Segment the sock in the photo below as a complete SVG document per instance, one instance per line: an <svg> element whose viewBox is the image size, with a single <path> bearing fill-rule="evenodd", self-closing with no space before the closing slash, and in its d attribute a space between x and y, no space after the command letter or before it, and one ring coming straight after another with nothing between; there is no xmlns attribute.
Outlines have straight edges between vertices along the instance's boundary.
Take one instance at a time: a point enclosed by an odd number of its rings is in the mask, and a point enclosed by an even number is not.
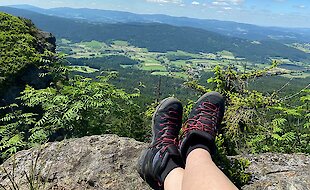
<svg viewBox="0 0 310 190"><path fill-rule="evenodd" d="M193 139L188 148L186 152L186 159L187 157L190 153L192 151L198 148L201 148L207 151L212 155L214 154L215 147L211 147L207 145L211 143L206 142L206 140L204 139L195 138L197 139Z"/></svg>
<svg viewBox="0 0 310 190"><path fill-rule="evenodd" d="M170 157L168 161L165 169L162 173L160 177L161 177L162 181L164 181L168 174L174 169L178 167L180 167L184 168L183 163L180 159L176 159L171 158Z"/></svg>

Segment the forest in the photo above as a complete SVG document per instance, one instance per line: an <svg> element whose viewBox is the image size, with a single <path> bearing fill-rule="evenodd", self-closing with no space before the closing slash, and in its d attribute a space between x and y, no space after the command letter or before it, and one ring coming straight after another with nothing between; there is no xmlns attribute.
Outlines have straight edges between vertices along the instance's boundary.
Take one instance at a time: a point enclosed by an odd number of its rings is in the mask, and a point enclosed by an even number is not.
<svg viewBox="0 0 310 190"><path fill-rule="evenodd" d="M185 106L184 115L186 116L197 97L209 91L217 91L225 96L227 109L222 125L222 130L217 142L222 147L218 152L219 157L244 153L278 152L285 153L310 153L310 114L309 110L310 97L309 80L300 79L296 80L281 77L281 73L272 71L280 66L281 62L274 60L264 68L256 70L246 70L241 72L231 65L219 65L212 67L212 71L204 73L199 78L189 77L185 79L166 76L151 75L150 71L131 68L121 67L120 61L126 65L137 65L138 61L121 56L107 56L96 58L73 58L53 51L49 42L42 38L42 34L30 20L14 16L4 13L0 13L0 100L0 163L4 161L18 151L48 142L59 141L64 139L103 134L116 134L120 136L135 138L140 141L148 141L150 134L149 128L151 117L159 100L167 96L174 96L180 99ZM88 66L99 70L91 73L84 73L70 69L70 64ZM235 176L233 172L241 172L233 166L228 172L235 182L243 184L249 179L245 176ZM147 25L144 30L163 29L175 30L164 25ZM154 41L153 38L141 35L144 41ZM156 51L156 46L144 44L152 50ZM137 26L128 26L134 34ZM304 55L296 53L296 58L304 59ZM165 48L165 42L155 40ZM227 165L231 164L227 160L219 164ZM128 41L135 45L141 42ZM183 33L191 29L184 28ZM198 35L200 30L194 30ZM172 62L176 57L170 57ZM198 49L200 46L193 42Z"/></svg>
<svg viewBox="0 0 310 190"><path fill-rule="evenodd" d="M286 46L279 42L272 40L261 40L260 44L255 43L251 40L233 37L229 37L212 32L197 28L183 27L178 27L165 24L153 23L121 23L117 24L99 23L91 23L41 14L35 12L7 7L0 7L0 10L11 14L28 18L32 20L40 29L51 32L58 38L63 38L70 39L75 42L96 40L108 43L113 39L124 40L138 47L143 47L156 52L161 52L181 50L193 53L206 52L215 52L225 50L233 52L237 57L241 57L253 61L267 63L270 61L269 57L283 57L291 59L295 61L310 60L309 55L297 49Z"/></svg>

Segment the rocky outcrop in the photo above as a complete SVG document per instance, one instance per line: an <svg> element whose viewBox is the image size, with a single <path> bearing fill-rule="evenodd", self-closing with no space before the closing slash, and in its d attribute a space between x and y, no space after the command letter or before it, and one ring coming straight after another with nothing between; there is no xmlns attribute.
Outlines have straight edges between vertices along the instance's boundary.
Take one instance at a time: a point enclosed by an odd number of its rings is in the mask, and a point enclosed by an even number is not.
<svg viewBox="0 0 310 190"><path fill-rule="evenodd" d="M44 53L44 51L45 49L55 53L56 51L56 38L51 33L43 31L37 30L35 34L34 35L38 41L37 42L37 49L40 53Z"/></svg>
<svg viewBox="0 0 310 190"><path fill-rule="evenodd" d="M79 139L72 139L59 142L46 144L42 150L35 149L18 152L15 158L11 158L2 165L9 170L11 170L15 161L16 167L15 173L16 177L16 181L20 181L21 189L26 189L27 184L23 171L28 171L32 164L30 160L34 160L40 151L40 154L37 165L37 171L41 171L42 175L39 178L40 181L48 181L47 189L94 189L98 190L105 189L109 189L114 190L119 189L127 189L144 190L149 189L145 183L141 180L135 170L135 166L136 160L140 153L146 146L145 144L128 138L120 138L115 135L106 135L102 136L96 136L86 137ZM9 179L5 174L0 173L1 185L10 184Z"/></svg>
<svg viewBox="0 0 310 190"><path fill-rule="evenodd" d="M243 187L242 189L247 190L306 190L310 190L310 156L302 154L279 154L265 153L267 154L255 155L247 155L242 157L247 159L252 163L247 170L252 173L253 178L251 183Z"/></svg>
<svg viewBox="0 0 310 190"><path fill-rule="evenodd" d="M16 99L25 88L26 85L30 85L36 89L40 89L48 87L52 81L52 76L39 77L40 73L45 73L48 71L39 67L43 64L32 57L38 56L47 50L55 53L56 47L56 38L50 33L42 31L35 27L31 21L23 18L19 18L0 12L0 20L5 20L9 21L2 26L1 25L0 30L6 38L4 37L0 43L9 44L16 44L13 46L1 46L0 52L2 52L0 62L1 71L0 76L0 106L4 106L10 104L15 103ZM15 24L20 28L25 28L22 30L17 30ZM50 58L44 57L52 62L54 58ZM30 40L29 34L34 39Z"/></svg>
<svg viewBox="0 0 310 190"><path fill-rule="evenodd" d="M103 190L107 189L114 190L129 190L133 189L138 190L145 190L150 189L140 178L135 169L136 165L136 161L140 153L148 145L128 138L121 138L115 135L104 135L102 136L94 136L77 139L71 139L60 142L49 143L41 147L18 152L15 156L6 161L1 167L6 169L7 172L1 172L0 177L0 184L7 187L11 184L8 173L12 174L12 169L15 168L14 174L15 180L21 189L29 189L25 174L26 173L35 173L37 177L32 181L41 183L46 180L45 189L90 189ZM253 173L253 179L251 183L242 188L246 190L259 189L289 189L293 190L310 189L310 176L309 171L310 157L302 154L285 155L281 154L263 154L254 156L252 155L246 156L252 163L248 170ZM36 169L31 172L31 167Z"/></svg>

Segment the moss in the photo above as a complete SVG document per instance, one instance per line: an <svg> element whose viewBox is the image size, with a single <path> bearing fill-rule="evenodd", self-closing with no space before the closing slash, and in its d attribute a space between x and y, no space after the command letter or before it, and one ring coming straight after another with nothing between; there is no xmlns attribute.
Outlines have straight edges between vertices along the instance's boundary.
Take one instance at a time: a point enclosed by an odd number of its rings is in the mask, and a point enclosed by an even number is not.
<svg viewBox="0 0 310 190"><path fill-rule="evenodd" d="M224 140L223 136L219 135L216 140L216 145L217 143L218 150L215 156L214 155L214 160L217 166L221 167L220 168L231 181L239 188L240 188L245 185L250 181L251 177L251 173L246 172L246 170L250 164L250 161L246 159L231 159L227 157L227 152L224 146Z"/></svg>

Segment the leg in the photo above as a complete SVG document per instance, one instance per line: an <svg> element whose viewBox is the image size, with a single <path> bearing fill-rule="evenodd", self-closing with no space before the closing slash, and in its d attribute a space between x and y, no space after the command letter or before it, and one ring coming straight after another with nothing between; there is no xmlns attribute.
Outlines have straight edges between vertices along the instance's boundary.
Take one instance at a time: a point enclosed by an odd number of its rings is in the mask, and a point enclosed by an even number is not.
<svg viewBox="0 0 310 190"><path fill-rule="evenodd" d="M180 167L172 170L167 176L164 182L164 189L167 190L181 190L182 186L183 177L184 173L184 169Z"/></svg>
<svg viewBox="0 0 310 190"><path fill-rule="evenodd" d="M225 100L218 92L210 92L199 98L189 116L189 120L185 123L185 127L181 136L180 145L181 156L186 164L183 179L182 190L200 190L217 189L224 190L237 189L233 184L217 167L213 162L211 156L216 152L215 141L216 135L224 115L225 107Z"/></svg>
<svg viewBox="0 0 310 190"><path fill-rule="evenodd" d="M203 149L198 148L190 152L187 158L184 176L182 186L182 190L235 190L237 189L234 185L222 172L214 163L209 152Z"/></svg>

